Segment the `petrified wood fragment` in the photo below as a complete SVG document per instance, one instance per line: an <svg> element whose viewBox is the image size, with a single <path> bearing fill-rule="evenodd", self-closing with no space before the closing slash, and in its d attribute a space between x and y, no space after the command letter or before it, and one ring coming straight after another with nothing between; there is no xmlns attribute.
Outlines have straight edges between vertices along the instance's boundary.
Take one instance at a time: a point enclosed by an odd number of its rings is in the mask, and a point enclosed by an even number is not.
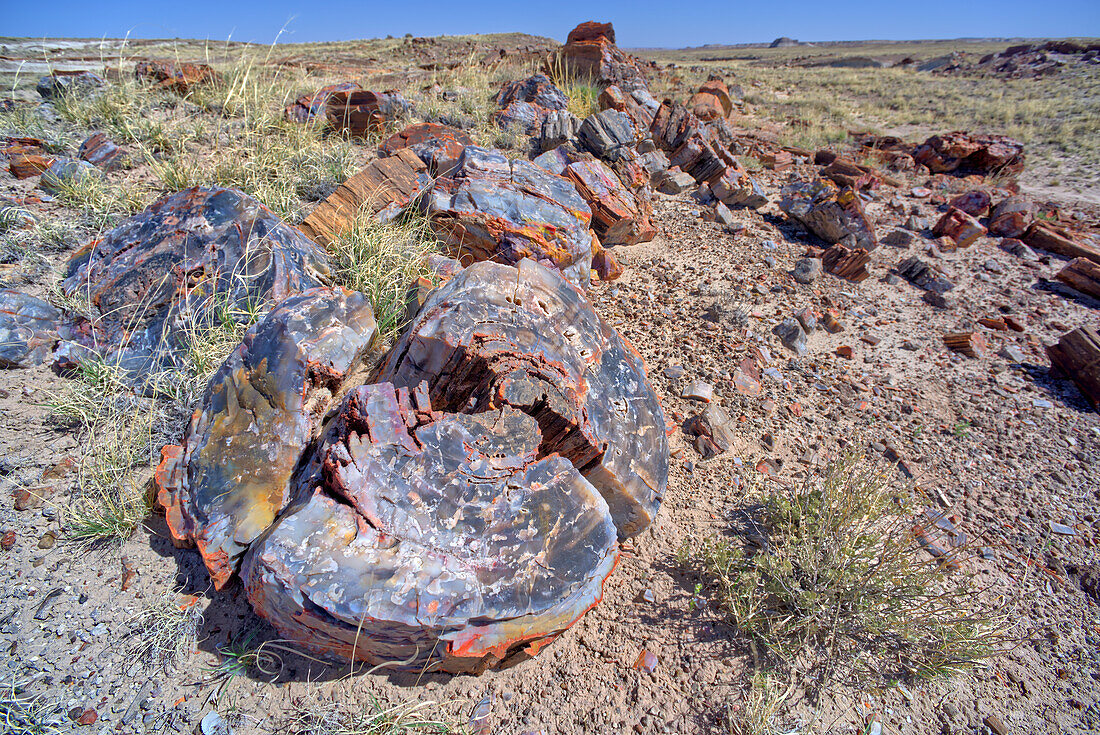
<svg viewBox="0 0 1100 735"><path fill-rule="evenodd" d="M313 120L324 113L325 107L330 97L337 92L350 92L363 90L358 83L349 81L325 86L313 94L300 96L294 103L284 108L284 115L287 120L303 123Z"/></svg>
<svg viewBox="0 0 1100 735"><path fill-rule="evenodd" d="M858 248L850 248L837 242L822 253L822 262L826 271L844 279L854 282L861 282L869 277L871 273L865 268L871 259L868 251Z"/></svg>
<svg viewBox="0 0 1100 735"><path fill-rule="evenodd" d="M933 226L932 232L936 237L945 236L950 237L955 243L958 248L966 248L973 244L979 238L986 234L986 229L974 217L961 210L951 206Z"/></svg>
<svg viewBox="0 0 1100 735"><path fill-rule="evenodd" d="M989 222L989 234L1010 238L1018 238L1024 234L1035 217L1035 207L1032 201L1026 197L1017 195L1003 200L994 207Z"/></svg>
<svg viewBox="0 0 1100 735"><path fill-rule="evenodd" d="M732 102L728 88L722 79L712 76L708 81L702 84L697 92L691 99L688 106L697 117L705 121L728 117L732 111Z"/></svg>
<svg viewBox="0 0 1100 735"><path fill-rule="evenodd" d="M379 145L379 155L384 157L396 155L401 149L407 149L416 154L424 163L433 176L447 175L454 170L465 146L473 144L470 136L460 129L436 123L418 123L409 126L387 138Z"/></svg>
<svg viewBox="0 0 1100 735"><path fill-rule="evenodd" d="M1064 267L1056 276L1057 280L1100 301L1100 265L1085 258L1076 258Z"/></svg>
<svg viewBox="0 0 1100 735"><path fill-rule="evenodd" d="M62 289L68 297L88 299L99 315L94 321L81 324L80 342L112 356L112 361L136 378L174 363L187 338L189 324L210 324L217 313L242 313L270 306L293 294L331 282L331 264L325 251L252 198L233 189L196 187L164 197L73 254Z"/></svg>
<svg viewBox="0 0 1100 735"><path fill-rule="evenodd" d="M396 148L393 155L375 160L342 184L313 211L298 227L302 232L317 243L326 244L352 228L361 212L377 213L388 207L404 207L410 200L431 183L426 164L412 151L405 148Z"/></svg>
<svg viewBox="0 0 1100 735"><path fill-rule="evenodd" d="M582 293L539 264L525 259L514 269L486 262L469 267L431 295L415 321L390 352L376 377L410 389L426 380L433 407L447 412L509 405L535 415L543 434L545 454L555 452L573 462L606 499L622 538L635 535L651 523L667 482L667 441L662 410L649 384L640 358L609 325L604 324Z"/></svg>
<svg viewBox="0 0 1100 735"><path fill-rule="evenodd" d="M1082 327L1071 331L1062 336L1058 343L1047 347L1047 353L1053 366L1060 370L1073 380L1096 410L1100 410L1100 331L1091 327Z"/></svg>
<svg viewBox="0 0 1100 735"><path fill-rule="evenodd" d="M854 238L857 247L864 250L872 250L878 245L873 226L865 214L857 194L850 189L839 190L830 182L819 179L812 182L795 182L781 189L780 207L787 215L798 221L811 232L827 242L836 243L850 236Z"/></svg>
<svg viewBox="0 0 1100 735"><path fill-rule="evenodd" d="M124 152L102 132L96 132L83 141L78 151L78 157L83 160L92 164L105 171L112 171L125 167L126 157Z"/></svg>
<svg viewBox="0 0 1100 735"><path fill-rule="evenodd" d="M27 294L8 289L0 289L0 368L24 367L46 361L59 338L59 331L62 327L63 314L50 304Z"/></svg>
<svg viewBox="0 0 1100 735"><path fill-rule="evenodd" d="M959 332L957 333L944 333L943 338L945 344L950 350L964 354L972 358L984 357L988 350L983 336L977 332Z"/></svg>
<svg viewBox="0 0 1100 735"><path fill-rule="evenodd" d="M1018 141L1001 135L978 135L957 131L948 134L932 136L913 150L912 156L917 163L925 165L934 173L948 173L952 172L985 174L998 173L1013 175L1020 173L1024 167L1023 145Z"/></svg>
<svg viewBox="0 0 1100 735"><path fill-rule="evenodd" d="M410 109L410 104L396 93L377 93L367 90L354 89L335 91L329 94L324 107L326 120L333 129L347 132L353 136L361 137L382 129L385 124L402 116Z"/></svg>
<svg viewBox="0 0 1100 735"><path fill-rule="evenodd" d="M291 499L291 479L306 446L313 441L329 407L341 397L348 376L366 372L364 361L376 332L372 310L364 295L339 289L316 288L284 300L246 334L241 344L208 382L201 409L194 413L182 446L165 447L157 475L160 504L166 509L169 528L175 540L197 544L216 587L221 589L233 575L245 550L275 519Z"/></svg>
<svg viewBox="0 0 1100 735"><path fill-rule="evenodd" d="M531 135L538 133L548 114L554 111L565 111L568 107L568 99L564 93L554 85L546 74L536 74L526 79L507 83L503 85L495 100L500 110L493 118L500 126L516 126L526 134Z"/></svg>
<svg viewBox="0 0 1100 735"><path fill-rule="evenodd" d="M529 161L508 159L498 151L467 145L453 174L437 180L422 200L433 229L440 235L451 254L465 265L486 260L514 264L525 258L532 258L559 270L574 284L585 288L589 282L595 235L590 228L591 210L569 181L550 174Z"/></svg>
<svg viewBox="0 0 1100 735"><path fill-rule="evenodd" d="M604 247L622 244L631 245L652 240L656 233L648 218L648 213L640 207L634 195L623 186L615 174L597 160L573 162L564 168L563 175L575 184L578 191L588 204L592 213L592 226Z"/></svg>
<svg viewBox="0 0 1100 735"><path fill-rule="evenodd" d="M1084 235L1064 227L1040 220L1032 223L1021 239L1029 246L1072 258L1083 257L1100 264L1100 244Z"/></svg>
<svg viewBox="0 0 1100 735"><path fill-rule="evenodd" d="M558 49L549 67L559 67L571 76L596 80L602 87L615 85L626 91L649 89L638 60L615 46L614 32L610 24L587 22L579 25L568 36L567 43Z"/></svg>
<svg viewBox="0 0 1100 735"><path fill-rule="evenodd" d="M153 82L157 87L170 89L182 94L188 92L193 85L215 83L221 79L218 73L208 64L183 62L181 63L157 60L138 62L135 66L135 75L137 79Z"/></svg>

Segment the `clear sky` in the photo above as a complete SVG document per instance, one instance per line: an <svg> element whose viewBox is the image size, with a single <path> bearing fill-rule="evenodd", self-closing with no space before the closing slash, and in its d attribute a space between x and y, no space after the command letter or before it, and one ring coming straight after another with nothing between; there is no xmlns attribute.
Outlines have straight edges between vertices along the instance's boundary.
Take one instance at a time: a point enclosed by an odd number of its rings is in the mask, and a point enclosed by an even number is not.
<svg viewBox="0 0 1100 735"><path fill-rule="evenodd" d="M0 0L0 35L40 37L110 37L227 39L271 43L285 26L282 42L302 42L412 35L432 35L519 31L563 40L572 27L583 20L613 21L621 47L679 47L718 43L766 42L783 35L802 40L920 39L972 37L1041 37L1100 36L1100 0L766 0L753 2L665 0L659 3L612 0L600 3L571 0L362 0L48 0Z"/></svg>

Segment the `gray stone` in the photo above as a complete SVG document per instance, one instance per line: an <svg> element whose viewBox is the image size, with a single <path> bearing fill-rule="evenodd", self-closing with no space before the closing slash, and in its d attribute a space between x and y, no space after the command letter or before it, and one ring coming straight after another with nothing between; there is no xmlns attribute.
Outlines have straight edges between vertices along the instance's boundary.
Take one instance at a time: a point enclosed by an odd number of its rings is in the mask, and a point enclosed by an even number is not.
<svg viewBox="0 0 1100 735"><path fill-rule="evenodd" d="M564 143L574 140L578 133L581 122L576 116L566 110L555 110L548 113L542 123L539 135L539 151L548 151Z"/></svg>
<svg viewBox="0 0 1100 735"><path fill-rule="evenodd" d="M39 184L40 188L52 194L58 194L67 185L90 179L102 179L102 172L92 164L85 161L68 158L57 158L42 174Z"/></svg>
<svg viewBox="0 0 1100 735"><path fill-rule="evenodd" d="M44 99L50 99L67 94L71 94L93 92L104 87L106 83L102 78L92 72L83 71L75 73L51 75L43 77L37 82L36 90Z"/></svg>
<svg viewBox="0 0 1100 735"><path fill-rule="evenodd" d="M922 260L917 256L913 256L902 261L894 268L894 272L916 286L920 288L942 294L954 288L954 284L945 277L938 269Z"/></svg>
<svg viewBox="0 0 1100 735"><path fill-rule="evenodd" d="M908 231L895 229L882 238L881 242L886 245L902 248L908 247L913 242L913 235Z"/></svg>
<svg viewBox="0 0 1100 735"><path fill-rule="evenodd" d="M651 178L656 189L663 193L673 195L681 193L695 187L696 183L693 177L675 167L658 172Z"/></svg>
<svg viewBox="0 0 1100 735"><path fill-rule="evenodd" d="M713 386L703 381L695 380L686 385L681 393L681 397L685 399L710 403L713 399Z"/></svg>
<svg viewBox="0 0 1100 735"><path fill-rule="evenodd" d="M808 351L807 336L798 320L793 317L789 317L772 329L772 333L779 336L785 347L799 355L804 355Z"/></svg>
<svg viewBox="0 0 1100 735"><path fill-rule="evenodd" d="M220 714L212 711L203 717L199 725L199 730L202 735L233 735L233 731L226 720Z"/></svg>
<svg viewBox="0 0 1100 735"><path fill-rule="evenodd" d="M63 314L48 302L14 290L0 289L0 368L24 367L46 362L59 338L59 331L62 327Z"/></svg>
<svg viewBox="0 0 1100 735"><path fill-rule="evenodd" d="M820 278L823 272L822 260L815 258L801 258L796 263L792 271L792 275L797 282L807 285L814 283Z"/></svg>
<svg viewBox="0 0 1100 735"><path fill-rule="evenodd" d="M714 209L714 213L715 221L723 225L732 225L734 221L731 210L722 202L717 202Z"/></svg>
<svg viewBox="0 0 1100 735"><path fill-rule="evenodd" d="M1026 357L1022 350L1015 345L1007 344L1002 346L998 352L999 355L1014 363L1023 363Z"/></svg>

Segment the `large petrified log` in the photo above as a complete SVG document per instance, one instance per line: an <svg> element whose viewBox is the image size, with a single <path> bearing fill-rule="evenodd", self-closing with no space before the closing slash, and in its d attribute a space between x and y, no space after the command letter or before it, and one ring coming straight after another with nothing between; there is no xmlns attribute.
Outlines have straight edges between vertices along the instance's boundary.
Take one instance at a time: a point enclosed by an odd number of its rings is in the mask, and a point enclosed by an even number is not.
<svg viewBox="0 0 1100 735"><path fill-rule="evenodd" d="M1019 238L1024 234L1034 219L1035 213L1035 206L1031 200L1024 196L1016 195L1004 199L993 208L989 223L989 233L998 236L1010 238Z"/></svg>
<svg viewBox="0 0 1100 735"><path fill-rule="evenodd" d="M372 376L377 382L351 389L318 441L310 441L328 404L349 384L371 325L346 295L320 289L277 307L215 377L182 449L169 447L156 475L175 536L198 540L212 572L232 571L236 555L248 545L241 569L249 601L284 636L320 653L417 670L477 672L532 656L596 604L619 555L617 540L637 533L649 525L668 482L668 449L663 414L637 355L598 316L583 294L553 270L526 259L516 267L480 262L461 271L429 296L413 324ZM304 308L311 298L346 299L347 308ZM266 419L242 427L255 401Z"/></svg>
<svg viewBox="0 0 1100 735"><path fill-rule="evenodd" d="M789 216L798 221L811 232L827 242L836 243L850 237L854 239L855 246L864 250L872 250L878 245L873 226L865 214L857 194L851 189L839 189L829 181L819 179L812 182L795 182L781 189L780 208Z"/></svg>
<svg viewBox="0 0 1100 735"><path fill-rule="evenodd" d="M235 189L196 187L164 197L73 254L61 289L67 297L87 299L99 315L94 320L80 323L78 340L87 347L112 355L112 361L137 379L175 363L186 342L191 324L209 324L221 314L241 314L269 307L295 293L331 282L331 264L325 250L286 224L260 203Z"/></svg>
<svg viewBox="0 0 1100 735"><path fill-rule="evenodd" d="M1047 353L1053 366L1059 369L1075 382L1094 408L1100 411L1100 331L1092 327L1081 327L1068 332L1054 345L1047 346Z"/></svg>
<svg viewBox="0 0 1100 735"><path fill-rule="evenodd" d="M377 331L372 311L364 295L339 289L316 288L285 300L247 332L242 342L210 380L200 409L193 414L183 446L166 447L157 474L160 504L166 509L168 524L175 540L197 543L216 588L221 589L236 571L241 556L252 542L267 529L291 499L291 478L305 448L313 441L329 407L341 398L347 377L366 373L365 358Z"/></svg>
<svg viewBox="0 0 1100 735"><path fill-rule="evenodd" d="M467 145L452 175L437 180L421 200L433 228L441 236L451 255L465 264L487 260L513 264L525 258L532 258L559 270L574 284L585 288L589 282L595 236L590 228L591 210L572 184L561 177L552 175L527 160L511 160L498 151Z"/></svg>
<svg viewBox="0 0 1100 735"><path fill-rule="evenodd" d="M703 83L691 99L688 106L699 119L705 121L728 117L732 111L732 102L728 88L724 81L719 77L712 75L707 82Z"/></svg>

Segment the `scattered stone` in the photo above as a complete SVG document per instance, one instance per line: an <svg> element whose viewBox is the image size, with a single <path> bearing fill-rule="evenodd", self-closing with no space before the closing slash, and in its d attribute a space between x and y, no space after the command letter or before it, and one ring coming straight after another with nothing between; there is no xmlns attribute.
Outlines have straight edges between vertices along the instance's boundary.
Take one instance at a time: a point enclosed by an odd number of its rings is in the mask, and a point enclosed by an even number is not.
<svg viewBox="0 0 1100 735"><path fill-rule="evenodd" d="M986 229L970 215L960 209L950 208L936 223L931 230L936 237L945 236L950 237L958 248L966 248L973 244L978 238L986 234Z"/></svg>
<svg viewBox="0 0 1100 735"><path fill-rule="evenodd" d="M919 233L931 230L932 225L934 224L932 220L928 218L911 215L905 222L904 227L908 230Z"/></svg>
<svg viewBox="0 0 1100 735"><path fill-rule="evenodd" d="M46 362L60 337L59 330L65 331L62 312L47 302L20 292L8 289L0 289L0 368L26 367Z"/></svg>
<svg viewBox="0 0 1100 735"><path fill-rule="evenodd" d="M1007 238L1019 238L1024 234L1034 219L1035 207L1032 201L1026 197L1017 195L1009 197L1001 201L993 210L989 220L989 234Z"/></svg>
<svg viewBox="0 0 1100 735"><path fill-rule="evenodd" d="M838 319L837 315L831 310L827 310L823 313L820 321L825 330L832 334L836 334L845 331L845 327Z"/></svg>
<svg viewBox="0 0 1100 735"><path fill-rule="evenodd" d="M922 300L935 308L946 310L951 309L955 306L955 301L945 294L932 290L922 293Z"/></svg>
<svg viewBox="0 0 1100 735"><path fill-rule="evenodd" d="M1010 735L1010 730L997 715L989 715L983 718L983 722L994 735Z"/></svg>
<svg viewBox="0 0 1100 735"><path fill-rule="evenodd" d="M86 94L95 92L106 86L105 79L89 71L54 71L51 75L40 78L36 85L36 90L40 96L48 100L68 94Z"/></svg>
<svg viewBox="0 0 1100 735"><path fill-rule="evenodd" d="M324 107L326 123L334 130L344 132L354 137L362 138L383 131L386 125L405 116L411 108L411 104L397 93L378 93L367 90L340 90L330 93Z"/></svg>
<svg viewBox="0 0 1100 735"><path fill-rule="evenodd" d="M645 673L652 673L656 671L658 663L657 656L647 649L642 649L637 658L633 666L634 669Z"/></svg>
<svg viewBox="0 0 1100 735"><path fill-rule="evenodd" d="M881 242L886 245L901 248L909 247L913 241L913 235L908 231L899 229L895 229L886 235Z"/></svg>
<svg viewBox="0 0 1100 735"><path fill-rule="evenodd" d="M850 360L854 359L854 352L852 346L842 345L836 348L836 354L841 357Z"/></svg>
<svg viewBox="0 0 1100 735"><path fill-rule="evenodd" d="M15 531L9 530L0 537L0 550L7 551L11 550L15 546L17 538Z"/></svg>
<svg viewBox="0 0 1100 735"><path fill-rule="evenodd" d="M1076 531L1070 526L1052 521L1050 521L1049 526L1052 533L1059 535L1072 536L1076 535Z"/></svg>
<svg viewBox="0 0 1100 735"><path fill-rule="evenodd" d="M807 307L795 312L794 316L807 334L814 332L818 326L818 321L815 313L813 309Z"/></svg>
<svg viewBox="0 0 1100 735"><path fill-rule="evenodd" d="M820 277L823 271L822 260L815 258L801 258L796 263L792 273L793 278L798 282L807 285L815 283Z"/></svg>
<svg viewBox="0 0 1100 735"><path fill-rule="evenodd" d="M681 392L681 398L709 403L713 400L713 386L703 381L695 380L686 385Z"/></svg>
<svg viewBox="0 0 1100 735"><path fill-rule="evenodd" d="M599 158L609 161L616 161L627 155L626 150L636 142L632 121L623 113L612 109L608 109L590 116L581 123L577 137L581 145Z"/></svg>
<svg viewBox="0 0 1100 735"><path fill-rule="evenodd" d="M226 720L222 716L216 712L212 711L207 714L200 720L199 727L200 735L233 735L233 731Z"/></svg>
<svg viewBox="0 0 1100 735"><path fill-rule="evenodd" d="M694 178L688 174L683 172L677 167L672 167L665 170L657 172L653 178L654 185L657 190L663 193L672 195L681 193L695 187L696 183Z"/></svg>
<svg viewBox="0 0 1100 735"><path fill-rule="evenodd" d="M1039 262L1039 256L1029 247L1021 241L1017 239L1005 238L1000 243L1000 247L1007 252L1027 262Z"/></svg>
<svg viewBox="0 0 1100 735"><path fill-rule="evenodd" d="M984 357L987 351L985 340L980 333L973 332L944 333L943 338L944 343L950 350L964 354L972 358L977 358Z"/></svg>
<svg viewBox="0 0 1100 735"><path fill-rule="evenodd" d="M940 270L935 266L922 260L917 256L912 256L896 264L894 269L895 273L919 288L940 294L944 294L954 288L954 284L944 276Z"/></svg>
<svg viewBox="0 0 1100 735"><path fill-rule="evenodd" d="M999 349L998 354L1013 363L1021 364L1025 361L1026 357L1022 350L1017 346L1010 344L1006 344Z"/></svg>
<svg viewBox="0 0 1100 735"><path fill-rule="evenodd" d="M121 575L120 590L127 591L131 586L138 574L137 570L128 556L124 554L121 557Z"/></svg>
<svg viewBox="0 0 1100 735"><path fill-rule="evenodd" d="M785 347L799 355L804 355L808 351L807 336L802 327L796 319L791 316L785 319L772 330L773 334L779 336Z"/></svg>
<svg viewBox="0 0 1100 735"><path fill-rule="evenodd" d="M716 456L730 449L733 445L735 433L733 424L728 414L716 404L710 403L703 411L690 418L684 425L685 433L696 438L694 445L698 453L705 459Z"/></svg>

